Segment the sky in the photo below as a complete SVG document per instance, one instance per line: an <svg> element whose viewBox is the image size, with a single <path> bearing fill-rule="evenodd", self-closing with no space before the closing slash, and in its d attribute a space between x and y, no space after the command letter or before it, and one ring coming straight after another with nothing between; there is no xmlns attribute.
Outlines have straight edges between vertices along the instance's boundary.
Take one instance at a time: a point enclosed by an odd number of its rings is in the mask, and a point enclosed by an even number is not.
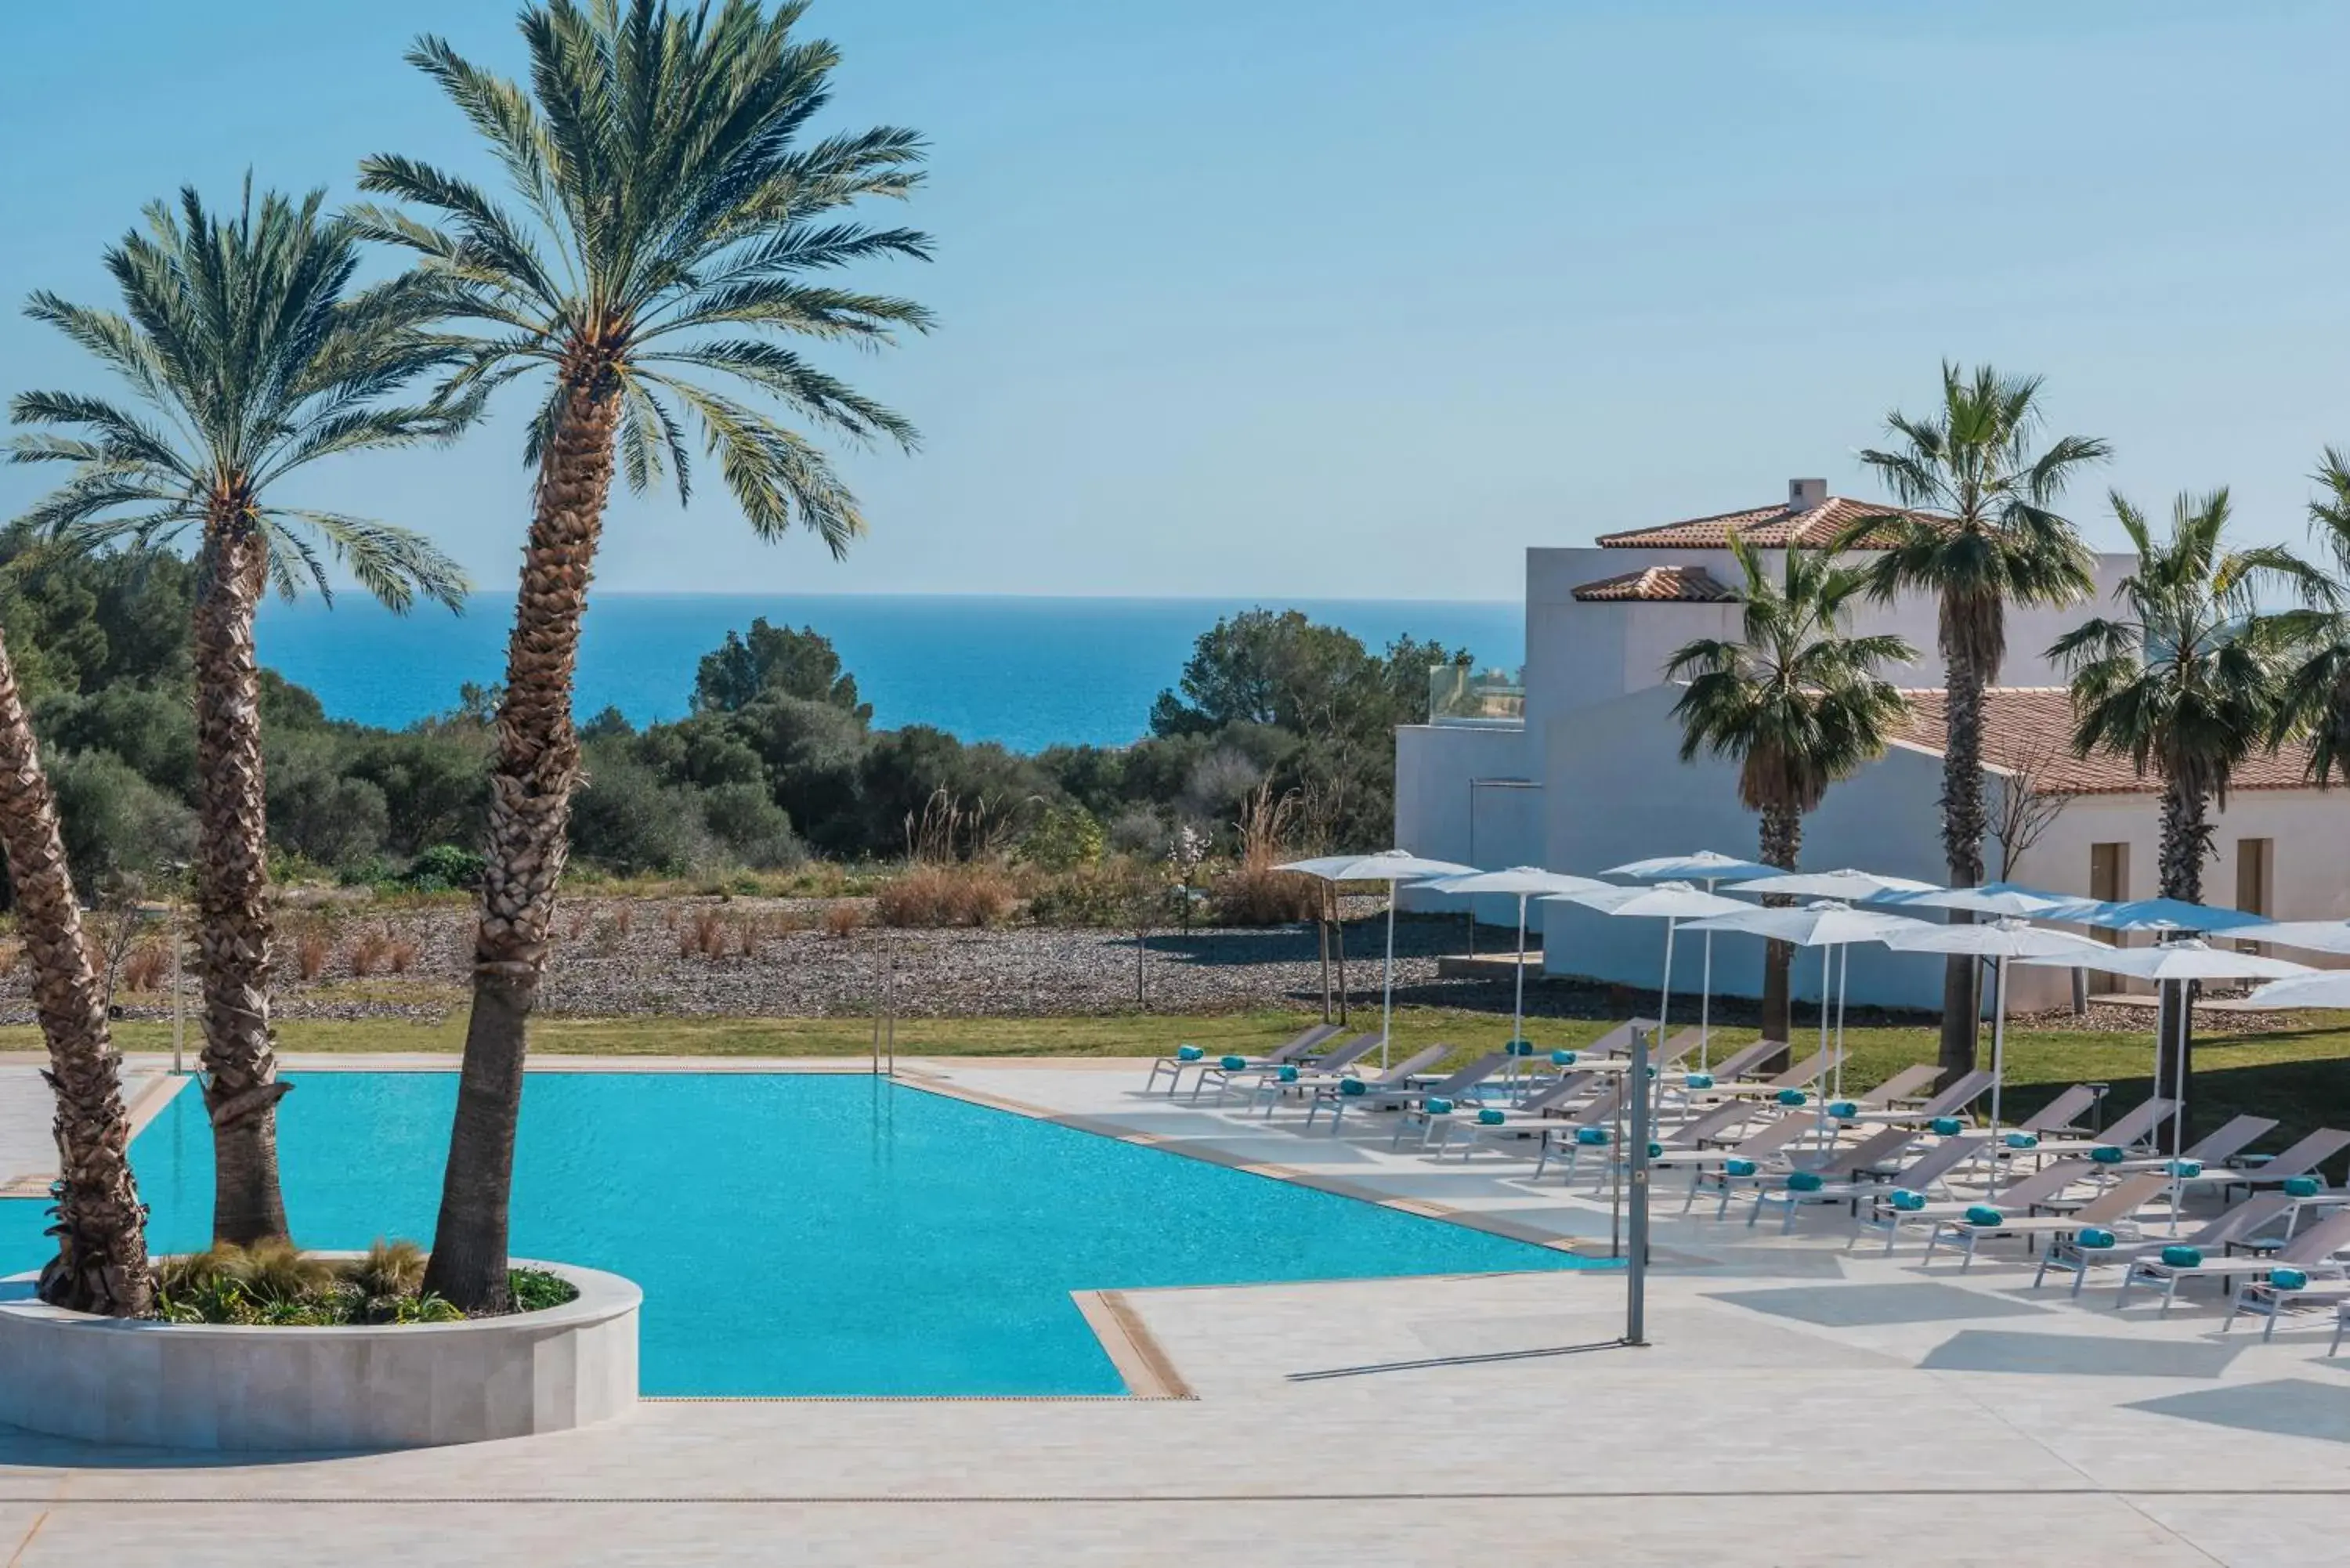
<svg viewBox="0 0 2350 1568"><path fill-rule="evenodd" d="M1181 7L1083 0L817 0L806 25L843 49L830 126L911 125L931 140L931 182L898 220L936 235L937 260L876 266L856 281L925 300L941 324L887 354L825 358L923 429L922 451L844 453L873 528L841 564L808 537L761 545L713 483L681 511L671 497L616 504L598 579L616 590L1517 598L1525 546L1770 502L1798 474L1873 496L1857 460L1893 408L1924 409L1945 357L2043 376L2052 430L2106 437L2117 456L2068 506L2094 544L2116 545L2107 484L2158 510L2178 491L2231 486L2244 538L2298 540L2320 448L2350 441L2339 98L2350 8L2327 3L1986 0L1966 5L1586 0L1200 0ZM0 299L44 287L104 303L100 254L150 200L189 182L224 202L242 178L348 199L361 156L396 150L490 175L456 114L400 54L424 30L505 71L521 58L506 0L118 0L11 6L0 80ZM353 459L307 480L307 498L428 530L489 588L511 583L528 503L518 400L454 448ZM0 316L0 389L102 385L62 338L11 312ZM0 471L0 511L37 494L37 470Z"/></svg>

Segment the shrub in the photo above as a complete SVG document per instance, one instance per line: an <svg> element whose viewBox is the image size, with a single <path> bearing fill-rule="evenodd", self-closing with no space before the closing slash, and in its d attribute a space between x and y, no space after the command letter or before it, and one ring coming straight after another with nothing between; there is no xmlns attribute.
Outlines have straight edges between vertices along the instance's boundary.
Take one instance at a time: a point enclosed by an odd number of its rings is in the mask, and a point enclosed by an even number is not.
<svg viewBox="0 0 2350 1568"><path fill-rule="evenodd" d="M876 898L876 914L882 924L900 928L930 928L967 925L984 927L1001 920L1011 910L1015 898L1010 881L1000 869L982 863L955 865L918 865L882 887Z"/></svg>
<svg viewBox="0 0 2350 1568"><path fill-rule="evenodd" d="M634 906L624 900L617 906L614 915L612 928L619 937L625 939L632 932L634 919Z"/></svg>
<svg viewBox="0 0 2350 1568"><path fill-rule="evenodd" d="M415 855L403 879L416 890L429 892L478 889L487 867L483 855L454 844L442 843L431 846Z"/></svg>
<svg viewBox="0 0 2350 1568"><path fill-rule="evenodd" d="M164 862L192 857L194 839L194 815L178 800L164 794L109 751L59 754L49 764L68 861L79 884L94 888L110 875L148 872Z"/></svg>
<svg viewBox="0 0 2350 1568"><path fill-rule="evenodd" d="M352 975L364 978L371 975L383 965L390 945L390 939L387 931L374 930L363 933L353 941L350 948L349 961Z"/></svg>
<svg viewBox="0 0 2350 1568"><path fill-rule="evenodd" d="M701 795L702 813L709 834L730 856L743 866L761 870L795 866L806 860L806 851L795 834L790 816L773 798L763 783L732 783L707 789Z"/></svg>
<svg viewBox="0 0 2350 1568"><path fill-rule="evenodd" d="M1315 919L1320 909L1319 888L1304 875L1243 867L1216 878L1211 888L1211 903L1215 920L1226 926L1270 926Z"/></svg>
<svg viewBox="0 0 2350 1568"><path fill-rule="evenodd" d="M464 1314L446 1299L421 1291L428 1255L412 1242L380 1241L356 1259L329 1259L301 1252L284 1241L263 1242L249 1250L224 1244L200 1253L163 1258L158 1267L158 1312L167 1322L280 1325L405 1324L462 1322ZM520 1269L508 1272L509 1297L515 1313L545 1310L577 1299L572 1284L546 1271Z"/></svg>
<svg viewBox="0 0 2350 1568"><path fill-rule="evenodd" d="M296 973L303 981L315 981L322 975L332 956L333 943L329 933L320 926L310 926L297 935L296 945Z"/></svg>
<svg viewBox="0 0 2350 1568"><path fill-rule="evenodd" d="M1020 842L1020 857L1048 871L1066 871L1096 864L1101 859L1107 840L1101 823L1082 806L1072 804L1051 806L1042 813Z"/></svg>
<svg viewBox="0 0 2350 1568"><path fill-rule="evenodd" d="M170 950L164 942L150 940L140 943L124 960L120 967L120 980L124 991L136 993L152 992L161 989L170 971Z"/></svg>
<svg viewBox="0 0 2350 1568"><path fill-rule="evenodd" d="M385 957L387 966L391 973L404 975L413 968L420 957L420 945L411 939L398 938L390 940L387 946Z"/></svg>
<svg viewBox="0 0 2350 1568"><path fill-rule="evenodd" d="M695 911L690 926L681 935L681 957L690 958L697 955L713 961L724 956L726 946L726 920L723 913L714 907Z"/></svg>
<svg viewBox="0 0 2350 1568"><path fill-rule="evenodd" d="M1157 891L1154 880L1139 873L1131 863L1089 867L1049 878L1030 895L1027 913L1037 924L1070 927L1124 927L1131 920L1138 897L1149 897Z"/></svg>
<svg viewBox="0 0 2350 1568"><path fill-rule="evenodd" d="M836 939L846 939L867 923L866 911L861 905L847 899L835 899L827 906L822 923L825 934Z"/></svg>

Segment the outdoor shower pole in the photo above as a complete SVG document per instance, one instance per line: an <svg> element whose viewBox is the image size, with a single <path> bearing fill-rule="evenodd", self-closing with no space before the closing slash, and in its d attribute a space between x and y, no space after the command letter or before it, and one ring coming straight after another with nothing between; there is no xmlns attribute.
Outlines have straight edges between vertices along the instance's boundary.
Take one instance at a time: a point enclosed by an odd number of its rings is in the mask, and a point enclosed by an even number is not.
<svg viewBox="0 0 2350 1568"><path fill-rule="evenodd" d="M1388 1066L1389 1050L1397 884L1391 880L1388 884L1389 891L1387 915L1386 956L1383 982L1381 1046L1381 1066L1383 1070Z"/></svg>
<svg viewBox="0 0 2350 1568"><path fill-rule="evenodd" d="M1648 1248L1650 1176L1648 1151L1650 1116L1649 1044L1647 1036L1636 1028L1631 1065L1630 1126L1628 1138L1621 1149L1632 1187L1627 1262L1627 1297L1625 1344L1634 1346L1645 1345L1645 1279Z"/></svg>

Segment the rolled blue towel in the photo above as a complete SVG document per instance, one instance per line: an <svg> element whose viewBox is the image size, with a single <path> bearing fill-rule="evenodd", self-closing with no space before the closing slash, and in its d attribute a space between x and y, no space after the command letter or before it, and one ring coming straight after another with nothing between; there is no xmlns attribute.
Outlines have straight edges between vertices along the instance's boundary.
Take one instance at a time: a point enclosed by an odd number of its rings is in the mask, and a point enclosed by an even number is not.
<svg viewBox="0 0 2350 1568"><path fill-rule="evenodd" d="M1823 1175L1809 1171L1797 1171L1790 1174L1786 1181L1790 1190L1799 1192L1809 1192L1820 1190L1825 1184Z"/></svg>
<svg viewBox="0 0 2350 1568"><path fill-rule="evenodd" d="M2111 1231L2095 1227L2087 1227L2079 1231L2074 1239L2076 1248L2086 1251L2099 1251L2110 1249L2116 1245L2116 1238Z"/></svg>
<svg viewBox="0 0 2350 1568"><path fill-rule="evenodd" d="M1934 1117L1929 1123L1929 1129L1938 1136L1945 1137L1955 1137L1962 1131L1964 1124L1958 1118L1948 1116Z"/></svg>
<svg viewBox="0 0 2350 1568"><path fill-rule="evenodd" d="M1607 1129L1596 1127L1581 1127L1576 1130L1575 1141L1583 1147L1603 1147L1608 1143L1610 1136Z"/></svg>
<svg viewBox="0 0 2350 1568"><path fill-rule="evenodd" d="M1779 1090L1775 1096L1776 1103L1783 1106L1798 1107L1808 1104L1809 1096L1804 1091L1794 1087Z"/></svg>
<svg viewBox="0 0 2350 1568"><path fill-rule="evenodd" d="M1499 1108L1484 1107L1479 1109L1476 1119L1481 1125L1496 1126L1504 1124L1506 1120L1506 1114Z"/></svg>
<svg viewBox="0 0 2350 1568"><path fill-rule="evenodd" d="M1727 1175L1737 1178L1752 1177L1756 1174L1757 1167L1753 1160L1742 1158L1731 1158L1725 1161L1724 1168Z"/></svg>
<svg viewBox="0 0 2350 1568"><path fill-rule="evenodd" d="M2307 1198L2316 1196L2322 1189L2319 1179L2309 1176L2295 1176L2285 1179L2282 1185L2284 1193L2293 1198Z"/></svg>
<svg viewBox="0 0 2350 1568"><path fill-rule="evenodd" d="M1577 1060L1577 1054L1572 1050L1553 1050L1549 1054L1549 1060L1553 1065L1562 1067L1574 1065Z"/></svg>
<svg viewBox="0 0 2350 1568"><path fill-rule="evenodd" d="M2116 1146L2098 1146L2091 1150L2089 1157L2095 1163L2108 1165L2119 1164L2126 1158L2126 1151Z"/></svg>
<svg viewBox="0 0 2350 1568"><path fill-rule="evenodd" d="M2178 1268L2193 1268L2203 1262L2203 1252L2199 1248L2184 1244L2169 1244L2161 1249L2160 1261L2164 1265Z"/></svg>
<svg viewBox="0 0 2350 1568"><path fill-rule="evenodd" d="M2036 1134L2012 1132L2003 1136L2002 1141L2007 1148L2018 1150L2027 1150L2038 1147L2040 1140Z"/></svg>
<svg viewBox="0 0 2350 1568"><path fill-rule="evenodd" d="M1278 1069L1277 1075L1278 1081L1284 1084L1293 1084L1298 1081L1300 1076L1299 1069L1294 1065L1284 1064Z"/></svg>
<svg viewBox="0 0 2350 1568"><path fill-rule="evenodd" d="M1659 1143L1651 1141L1648 1147L1648 1158L1652 1159L1660 1158L1664 1152L1663 1146Z"/></svg>
<svg viewBox="0 0 2350 1568"><path fill-rule="evenodd" d="M1347 1096L1359 1096L1368 1093L1369 1085L1362 1079L1351 1076L1343 1079L1339 1086L1341 1094Z"/></svg>
<svg viewBox="0 0 2350 1568"><path fill-rule="evenodd" d="M1827 1115L1838 1120L1852 1120L1860 1114L1860 1107L1856 1102L1846 1100L1833 1102L1827 1108Z"/></svg>
<svg viewBox="0 0 2350 1568"><path fill-rule="evenodd" d="M2281 1266L2272 1269L2268 1275L2268 1283L2279 1291L2298 1291L2307 1287L2308 1276L2304 1271L2297 1268Z"/></svg>
<svg viewBox="0 0 2350 1568"><path fill-rule="evenodd" d="M1423 1108L1427 1114L1433 1116L1449 1115L1454 1108L1454 1102L1448 1098L1432 1096L1424 1100Z"/></svg>
<svg viewBox="0 0 2350 1568"><path fill-rule="evenodd" d="M1899 1212L1914 1212L1923 1210L1928 1199L1922 1192L1906 1189L1897 1189L1888 1193L1887 1201L1892 1209Z"/></svg>
<svg viewBox="0 0 2350 1568"><path fill-rule="evenodd" d="M1191 1044L1182 1044L1178 1047L1177 1058L1180 1062L1190 1063L1202 1060L1205 1054L1202 1048Z"/></svg>
<svg viewBox="0 0 2350 1568"><path fill-rule="evenodd" d="M1224 1071L1235 1073L1246 1070L1250 1064L1246 1057L1235 1054L1229 1054L1221 1058L1220 1064Z"/></svg>
<svg viewBox="0 0 2350 1568"><path fill-rule="evenodd" d="M1513 1057L1529 1057L1535 1054L1535 1047L1533 1042L1521 1037L1513 1039L1506 1043L1505 1048L1507 1054Z"/></svg>
<svg viewBox="0 0 2350 1568"><path fill-rule="evenodd" d="M2180 1158L2170 1161L2167 1168L2167 1174L2182 1179L2191 1179L2199 1176L2203 1169L2203 1163L2200 1159Z"/></svg>
<svg viewBox="0 0 2350 1568"><path fill-rule="evenodd" d="M1652 1081L1659 1077L1659 1070L1658 1066L1651 1064L1646 1070L1646 1077Z"/></svg>
<svg viewBox="0 0 2350 1568"><path fill-rule="evenodd" d="M1996 1228L2004 1222L2003 1211L1991 1206L1979 1204L1968 1207L1963 1217L1969 1225L1980 1228Z"/></svg>
<svg viewBox="0 0 2350 1568"><path fill-rule="evenodd" d="M1692 1073L1686 1075L1684 1081L1684 1088L1690 1090L1707 1090L1715 1086L1715 1078L1710 1073Z"/></svg>

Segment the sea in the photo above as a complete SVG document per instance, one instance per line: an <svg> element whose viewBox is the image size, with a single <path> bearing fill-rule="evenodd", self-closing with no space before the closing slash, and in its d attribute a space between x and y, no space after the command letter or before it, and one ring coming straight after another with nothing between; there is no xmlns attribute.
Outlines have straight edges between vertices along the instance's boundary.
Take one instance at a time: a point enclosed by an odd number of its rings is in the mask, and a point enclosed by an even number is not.
<svg viewBox="0 0 2350 1568"><path fill-rule="evenodd" d="M1196 639L1222 618L1251 607L1294 608L1349 631L1376 651L1401 634L1469 649L1480 668L1523 663L1523 608L1517 602L933 596L655 594L600 593L592 598L583 629L576 708L583 718L614 706L639 726L687 713L699 659L758 616L830 637L881 728L920 723L1028 753L1058 743L1126 744L1145 735L1153 698L1176 684ZM262 661L318 695L330 716L394 729L456 707L463 683L500 680L513 601L502 596L476 596L458 616L430 607L400 618L353 593L328 606L314 598L265 606L256 630Z"/></svg>

